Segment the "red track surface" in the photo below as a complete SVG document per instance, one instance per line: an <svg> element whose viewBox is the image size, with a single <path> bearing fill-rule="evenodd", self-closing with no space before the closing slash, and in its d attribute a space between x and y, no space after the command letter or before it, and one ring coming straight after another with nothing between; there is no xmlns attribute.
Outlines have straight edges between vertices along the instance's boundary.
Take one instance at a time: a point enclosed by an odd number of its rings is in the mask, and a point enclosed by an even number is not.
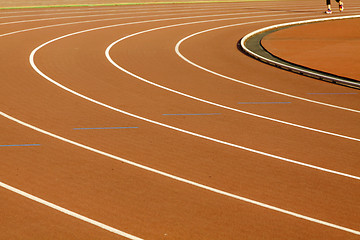
<svg viewBox="0 0 360 240"><path fill-rule="evenodd" d="M315 24L311 24L285 29L266 36L262 42L263 46L269 51L275 55L283 58L288 61L308 67L337 75L351 78L360 81L360 54L356 54L360 52L360 18L341 21L328 21Z"/></svg>
<svg viewBox="0 0 360 240"><path fill-rule="evenodd" d="M247 33L272 24L324 17L322 4L310 0L302 6L297 2L267 2L161 5L2 11L0 30L1 54L1 106L0 169L1 239L129 239L103 228L57 210L8 190L8 185L81 215L143 239L360 239L360 181L359 124L360 98L359 91L319 81L274 68L248 57L237 50L236 43ZM183 60L175 51L176 43L197 32L217 28L189 38L180 44L179 51L188 60L218 75L196 67ZM360 4L348 1L344 15L360 14ZM110 56L117 65L129 72L121 71L109 62L104 53L110 44L125 37L110 49ZM289 94L286 96L233 81L229 78ZM80 33L59 39L33 51L50 40L76 32ZM69 89L61 88L48 80L55 81ZM24 144L40 144L29 146L8 146ZM324 106L321 102L342 107ZM34 55L34 66L28 61ZM98 101L92 102L82 96Z"/></svg>

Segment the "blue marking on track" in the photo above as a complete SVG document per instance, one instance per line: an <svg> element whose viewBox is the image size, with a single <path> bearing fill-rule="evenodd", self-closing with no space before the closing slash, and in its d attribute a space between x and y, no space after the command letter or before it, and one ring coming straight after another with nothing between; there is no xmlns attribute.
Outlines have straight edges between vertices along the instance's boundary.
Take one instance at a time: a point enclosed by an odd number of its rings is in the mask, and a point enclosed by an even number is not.
<svg viewBox="0 0 360 240"><path fill-rule="evenodd" d="M240 102L237 104L289 104L292 102Z"/></svg>
<svg viewBox="0 0 360 240"><path fill-rule="evenodd" d="M0 147L20 147L35 146L40 146L40 144L14 144L12 145L0 145Z"/></svg>
<svg viewBox="0 0 360 240"><path fill-rule="evenodd" d="M137 127L99 127L95 128L72 128L75 130L97 130L112 129L128 129L139 128Z"/></svg>
<svg viewBox="0 0 360 240"><path fill-rule="evenodd" d="M165 116L178 115L218 115L221 113L199 113L197 114L161 114Z"/></svg>

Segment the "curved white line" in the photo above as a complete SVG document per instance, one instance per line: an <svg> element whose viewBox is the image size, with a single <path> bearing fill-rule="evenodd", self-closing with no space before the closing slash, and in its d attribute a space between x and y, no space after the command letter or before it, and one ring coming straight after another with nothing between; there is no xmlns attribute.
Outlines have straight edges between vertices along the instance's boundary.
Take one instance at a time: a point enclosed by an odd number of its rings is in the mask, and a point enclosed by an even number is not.
<svg viewBox="0 0 360 240"><path fill-rule="evenodd" d="M273 29L289 26L311 23L328 21L333 20L340 20L347 19L360 18L360 15L353 15L351 16L347 16L327 18L315 19L287 23L279 24L263 28L250 33L241 39L241 45L244 50L249 54L268 63L271 63L277 66L281 66L295 71L308 74L311 76L315 76L330 80L335 82L346 83L348 82L340 80L336 78L319 73L312 73L312 72L287 64L280 63L264 57L252 51L245 46L245 43L248 39L257 34L263 32ZM357 86L360 87L360 83L356 83L350 84L349 85Z"/></svg>
<svg viewBox="0 0 360 240"><path fill-rule="evenodd" d="M183 60L196 67L212 74L229 80L249 86L255 88L269 92L277 94L296 99L313 103L318 104L329 107L340 109L357 113L360 113L360 110L357 110L334 105L321 102L289 94L266 88L246 82L230 77L224 75L208 69L197 64L191 61L182 55L179 49L181 44L185 41L192 37L208 32L225 28L236 26L237 25L226 25L228 26L223 26L206 30L192 34L182 39L176 44L175 51L179 57L183 59ZM242 46L245 47L242 42L246 39L259 32L265 31L268 28L264 28L250 34L243 38L241 42ZM263 58L262 57L256 54L259 58ZM283 25L287 25L285 24L280 24ZM279 26L281 25L277 25L275 26Z"/></svg>
<svg viewBox="0 0 360 240"><path fill-rule="evenodd" d="M129 23L112 25L108 26L102 27L97 28L83 31L76 33L76 34L89 31L92 30L96 30L105 28L118 26L123 25L133 24L149 22L157 21L161 21L179 19L184 19L182 18L172 18L170 19L150 20L148 21L133 22ZM83 21L81 22L69 23L52 25L48 26L40 27L36 28L28 29L29 31L31 30L42 29L42 28L58 26L66 25L79 23L94 22L92 21ZM28 30L22 30L18 31L6 34L0 35L0 37L6 35L4 36L8 35L26 31ZM59 38L67 37L67 34L66 36L61 37ZM289 15L287 14L280 14L283 15ZM101 20L94 20L97 21L103 21ZM114 20L112 19L106 19L109 20ZM73 35L75 34L71 34L69 35ZM184 17L187 18L189 17ZM59 39L54 39L57 40ZM271 16L273 16L272 14Z"/></svg>
<svg viewBox="0 0 360 240"><path fill-rule="evenodd" d="M202 135L175 127L158 122L124 111L101 102L81 94L73 90L68 88L52 79L39 70L34 61L34 57L37 51L43 47L51 43L64 38L91 31L101 29L112 27L119 26L119 25L110 25L112 26L107 26L91 29L81 31L65 35L49 41L39 46L30 53L29 61L32 67L37 73L50 82L64 90L82 98L88 101L92 102L96 104L112 110L147 122L170 129L201 138L229 146L248 151L265 156L274 158L283 161L307 167L330 173L358 180L360 180L360 177L328 169L304 163L286 158L271 154L249 148L231 143L220 140ZM121 25L125 24L120 24Z"/></svg>
<svg viewBox="0 0 360 240"><path fill-rule="evenodd" d="M111 10L117 7L127 7L127 10L133 10L146 9L153 10L151 9L173 10L175 6L173 6L170 9L167 4L162 5L158 4L159 5L153 5L141 6L137 5L137 6L133 5L121 6L108 6L104 7L100 5L101 9L106 11ZM223 4L219 2L217 3L208 3L210 4L201 3L201 6L195 8L194 5L188 7L184 5L180 6L176 6L178 10L179 9L214 9L212 8L221 9L217 6ZM76 11L84 10L83 6L78 8L74 6L65 10L63 9L45 8L41 9L41 12L50 12L54 12L55 15L58 12L62 12L70 14L72 13L76 13ZM39 10L22 10L24 11L9 12L11 11L2 12L2 14L17 14L32 13L39 12ZM277 10L283 8L277 3L268 3L260 6L263 7L271 7L276 6ZM231 6L234 7L243 7L241 2L235 2L231 4L228 2L227 7ZM296 7L297 10L302 8L305 4L288 4L292 7ZM95 6L93 7L85 7L89 12L93 12L94 9L98 10L99 6ZM16 16L16 17L21 17L25 15ZM36 16L35 14L31 16ZM285 8L288 9L288 7Z"/></svg>
<svg viewBox="0 0 360 240"><path fill-rule="evenodd" d="M0 23L0 27L2 25L6 25L22 23L27 22L25 23L31 22L46 21L64 19L81 18L94 17L105 16L120 15L124 15L133 14L133 12L122 12L118 13L119 10L115 10L106 12L118 12L116 13L107 13L91 15L68 16L64 17L54 17L50 18L34 19L21 20L17 21ZM182 14L194 14L194 12L188 12L193 9L178 9L180 10L175 10L171 11L171 13L159 15L151 15L141 16L144 17L148 17L167 16L176 15L181 13ZM136 12L137 14L158 13L166 13L168 12L165 8L165 10L158 11L160 10L154 11L155 10L149 11ZM218 8L216 9L212 9L209 11L214 12L218 12L220 11L230 9L228 8ZM132 17L113 18L116 19L126 19L139 18L139 16L130 16ZM232 13L228 15L239 15L248 14L250 13ZM206 11L209 9L196 9L196 11ZM263 12L251 12L250 14L258 14ZM225 15L226 14L222 14L221 16ZM33 16L37 16L39 15L35 15ZM95 11L98 12L100 11Z"/></svg>
<svg viewBox="0 0 360 240"><path fill-rule="evenodd" d="M84 10L86 9L80 9L72 11L70 11L72 9L66 9L69 10L69 11L51 12L42 10L40 14L40 11L31 11L17 12L23 14L19 15L15 15L5 16L0 17L0 19L11 18L35 17L51 15L53 16L56 15L77 14L81 14L96 13L100 12L104 13L104 11L109 12L118 12L118 14L131 14L135 13L137 14L141 14L140 8L135 9L131 9L127 8L128 9L119 8L115 9L115 5L114 7L106 8L101 8L101 10L98 9L100 8L95 8ZM196 8L192 8L186 7L179 9L173 10L175 9L167 7L163 7L161 8L157 7L156 10L160 9L162 11L154 11L157 12L169 12L166 10L172 10L172 12L177 11L186 11L194 9L199 10L205 10L212 9L216 7L211 7L206 9L202 7ZM37 14L28 15L24 15L24 13L28 13L29 12L37 12ZM145 12L153 12L153 8L144 8L143 6L143 9L149 9ZM92 15L81 15L85 17ZM42 13L44 12L50 12L48 13ZM221 8L216 8L217 9L223 9ZM222 8L225 9L229 9L227 8ZM106 15L108 14L103 14Z"/></svg>
<svg viewBox="0 0 360 240"><path fill-rule="evenodd" d="M58 15L75 14L79 14L93 12L91 13L102 12L101 10L96 10L94 11L86 11L68 12L50 13L41 13L30 15L21 15L17 16L17 15L6 16L0 17L0 19L11 18L17 18L22 17L20 18L27 17L35 17L52 15ZM108 10L111 11L119 11L117 10Z"/></svg>
<svg viewBox="0 0 360 240"><path fill-rule="evenodd" d="M15 10L13 11L5 11L1 13L4 14L22 14L27 13L25 14L32 13L46 12L45 13L47 12L56 14L58 12L70 13L69 14L79 11L84 10L84 7L77 7L73 6L65 9L55 8L43 8L35 10L32 8L23 8L21 9L20 7L12 9L9 10ZM87 10L91 11L95 9L97 10L100 8L98 7L86 7ZM113 7L104 7L103 10L113 9ZM0 9L3 10L8 10L4 7L1 7Z"/></svg>
<svg viewBox="0 0 360 240"><path fill-rule="evenodd" d="M171 178L175 180L190 184L194 186L198 187L221 194L226 196L231 197L262 207L272 210L276 211L309 221L313 222L344 231L348 232L353 234L360 235L360 232L352 229L347 228L330 223L312 218L299 214L285 210L265 204L245 198L229 193L219 190L200 184L181 178L172 175L144 166L131 162L127 162L127 163L132 165L143 169L149 171ZM86 146L72 141L53 134L45 131L23 122L8 115L0 111L0 115L1 115L24 126L52 137L56 138L60 140L74 145L97 153L121 161L126 162L126 160L106 153ZM1 184L4 188L11 189L11 187ZM30 58L32 63L34 57L33 52ZM87 97L79 95L84 98L87 99ZM72 90L68 89L69 90L72 92Z"/></svg>
<svg viewBox="0 0 360 240"><path fill-rule="evenodd" d="M111 63L117 68L122 71L140 80L149 84L165 90L191 99L205 103L222 108L255 117L275 122L295 127L316 132L346 139L355 141L360 142L360 139L348 136L330 132L305 126L273 118L233 108L223 105L206 100L172 89L166 87L152 82L137 75L127 70L115 63L111 57L109 53L111 48L116 44L124 40L134 36L149 32L168 28L175 27L192 24L198 23L200 22L194 22L190 23L185 23L166 26L146 30L129 35L122 38L116 41L109 45L105 52L106 56ZM233 24L225 27L245 25L254 23L265 22L264 19L260 21ZM222 75L216 74L219 76L226 77ZM272 19L267 21L273 21Z"/></svg>
<svg viewBox="0 0 360 240"><path fill-rule="evenodd" d="M257 201L247 198L230 193L189 180L155 169L136 163L102 151L65 138L36 127L27 123L23 122L4 113L0 111L0 115L19 124L54 138L101 155L107 157L111 158L141 169L147 171L181 182L225 196L261 207L278 212L295 217L301 219L319 224L340 230L351 233L356 235L360 235L360 231L355 230L310 217L280 208ZM55 209L63 212L70 215L67 209L60 209L55 205L49 204L40 199L33 197L32 200L39 202ZM8 187L8 185L0 184L0 186L4 187L10 190L18 193L24 196L29 197L18 192L17 189L12 189L12 187ZM76 215L74 216L82 220L90 223L95 225L97 224L88 220ZM101 225L102 228L107 227ZM104 228L107 230L111 230Z"/></svg>
<svg viewBox="0 0 360 240"><path fill-rule="evenodd" d="M107 28L136 24L145 23L157 22L175 20L182 20L196 18L217 17L219 17L231 15L243 15L248 13L236 13L234 14L223 14L207 15L203 15L184 17L169 18L161 19L150 20L146 20L135 22L124 23L120 24L116 24L103 27L93 28L95 29L88 29L92 31ZM0 37L10 36L11 35L30 31L37 30L54 27L71 25L83 23L89 23L105 21L119 20L128 19L139 18L137 17L122 17L118 18L113 18L103 19L91 20L74 22L49 25L31 28L27 29L19 30L12 32L1 34L0 33ZM173 15L177 15L175 14L163 14L159 15L150 15L146 17L155 17ZM278 16L276 15L264 15L267 16ZM291 15L289 14L279 14L282 15ZM229 18L232 19L239 19L237 18ZM255 12L255 14L259 13L261 12Z"/></svg>
<svg viewBox="0 0 360 240"><path fill-rule="evenodd" d="M30 19L17 21L0 23L0 25L6 25L22 23L27 22L25 23L32 22L47 21L65 19L86 18L91 17L108 16L117 15L121 15L132 14L130 13L105 13L107 14L102 13L104 14L88 15L71 16L61 17L44 18L36 19ZM139 18L136 16L137 17L131 16L133 17L129 17L115 18L116 19ZM139 12L143 14L150 12ZM162 11L158 11L156 12L160 12ZM148 17L147 15L146 17Z"/></svg>
<svg viewBox="0 0 360 240"><path fill-rule="evenodd" d="M18 189L6 184L2 182L0 182L0 187L2 187L8 190L39 203L58 211L73 217L91 224L118 235L119 235L132 240L142 240L142 239L124 232L117 229L109 226L97 221L84 216L77 213L64 208L47 201L30 194ZM0 112L0 114L4 116L2 112Z"/></svg>
<svg viewBox="0 0 360 240"><path fill-rule="evenodd" d="M353 234L360 235L360 232L352 229L347 228L337 225L320 220L312 218L265 204L245 198L219 190L200 184L184 179L153 169L131 162L127 162L127 163L137 167L141 167L143 169L148 171L152 171L158 174L186 183L211 191L227 196L235 198L255 205L286 214L309 221L324 225L333 228L348 232ZM23 196L57 210L92 224L102 228L130 239L138 240L140 238L130 235L119 230L111 227L73 212L34 196L12 187L4 183L0 182L0 186L4 188L17 193ZM105 156L111 157L124 162L128 160L126 160L97 150L61 137L45 131L25 123L6 114L0 111L0 115L8 119L16 122L24 126L40 132L47 135L58 139L62 141L67 142L76 146L81 147Z"/></svg>

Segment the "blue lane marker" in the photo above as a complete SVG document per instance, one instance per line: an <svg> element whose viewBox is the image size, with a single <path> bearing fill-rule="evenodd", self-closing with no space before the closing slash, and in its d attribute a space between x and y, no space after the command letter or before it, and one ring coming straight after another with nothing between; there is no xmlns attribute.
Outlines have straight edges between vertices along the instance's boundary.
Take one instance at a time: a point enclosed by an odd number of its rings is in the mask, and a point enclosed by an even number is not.
<svg viewBox="0 0 360 240"><path fill-rule="evenodd" d="M359 94L357 93L306 93L309 94Z"/></svg>
<svg viewBox="0 0 360 240"><path fill-rule="evenodd" d="M139 128L137 127L100 127L96 128L72 128L75 130L93 130L93 129L97 130L100 129L98 130L111 129L126 129Z"/></svg>
<svg viewBox="0 0 360 240"><path fill-rule="evenodd" d="M218 115L221 113L200 113L196 114L161 114L166 116L167 115Z"/></svg>
<svg viewBox="0 0 360 240"><path fill-rule="evenodd" d="M0 147L20 147L35 146L40 146L40 144L15 144L13 145L0 145Z"/></svg>
<svg viewBox="0 0 360 240"><path fill-rule="evenodd" d="M292 102L240 102L237 104L289 104Z"/></svg>

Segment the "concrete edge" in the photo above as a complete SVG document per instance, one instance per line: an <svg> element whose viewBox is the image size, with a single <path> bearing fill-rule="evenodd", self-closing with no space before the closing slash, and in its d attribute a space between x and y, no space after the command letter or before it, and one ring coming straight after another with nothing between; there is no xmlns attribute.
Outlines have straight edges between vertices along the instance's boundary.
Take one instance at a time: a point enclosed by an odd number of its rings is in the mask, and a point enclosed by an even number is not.
<svg viewBox="0 0 360 240"><path fill-rule="evenodd" d="M297 25L307 24L311 23L335 20L351 19L356 18L360 18L360 15L353 15L351 16L347 16L326 18L306 20L280 24L274 25L257 30L248 34L241 39L238 43L238 49L243 52L254 58L270 65L296 73L321 80L345 86L360 89L360 81L354 79L343 77L313 69L309 68L286 61L278 57L273 55L261 46L261 42L262 38L266 35L276 31Z"/></svg>

